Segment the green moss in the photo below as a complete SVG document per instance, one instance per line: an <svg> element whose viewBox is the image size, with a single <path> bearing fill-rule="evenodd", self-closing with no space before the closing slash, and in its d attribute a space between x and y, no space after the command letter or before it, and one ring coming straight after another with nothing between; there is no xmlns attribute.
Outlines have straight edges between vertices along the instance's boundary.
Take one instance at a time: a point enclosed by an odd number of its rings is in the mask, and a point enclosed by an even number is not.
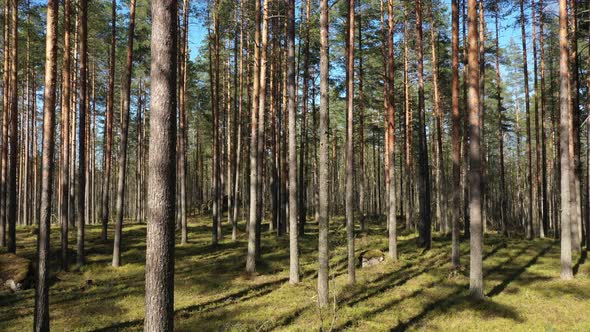
<svg viewBox="0 0 590 332"><path fill-rule="evenodd" d="M342 217L333 218L330 239L331 296L337 304L321 311L316 306L317 226L310 220L304 236L300 237L302 282L298 285L288 285L288 237L278 237L267 232L262 233L262 260L258 265L258 276L252 277L243 274L247 246L243 221L239 225L241 232L235 243L227 236L216 249L210 246L210 218L203 216L189 221L189 244L176 247L175 285L175 328L179 331L245 331L254 330L301 331L326 330L383 331L422 330L447 331L590 331L590 266L584 256L575 257L577 278L569 283L559 280L559 243L549 239L529 241L502 238L495 234L486 234L484 253L484 283L487 300L473 303L468 296L468 243L461 243L461 260L463 268L450 272L450 239L435 234L432 250L424 253L415 247L415 233L403 233L398 242L399 262L389 261L369 269L357 269L357 285L349 286L347 282L346 234L342 229ZM123 237L122 268L111 268L112 242L104 243L100 240L100 226L87 226L87 244L88 264L70 272L59 272L59 228L52 227L50 308L52 330L100 330L142 331L144 298L145 225L126 222ZM34 290L26 290L18 293L0 291L0 331L31 330L34 304ZM388 248L383 222L369 223L365 244L357 247L357 254L375 254ZM24 228L17 228L19 256L34 259L37 238ZM70 247L75 249L75 238L70 235ZM224 224L224 234L231 234L229 226Z"/></svg>
<svg viewBox="0 0 590 332"><path fill-rule="evenodd" d="M31 272L31 260L18 256L14 254L0 254L0 282L4 283L7 280L11 279L18 283L23 282L26 278L30 276Z"/></svg>

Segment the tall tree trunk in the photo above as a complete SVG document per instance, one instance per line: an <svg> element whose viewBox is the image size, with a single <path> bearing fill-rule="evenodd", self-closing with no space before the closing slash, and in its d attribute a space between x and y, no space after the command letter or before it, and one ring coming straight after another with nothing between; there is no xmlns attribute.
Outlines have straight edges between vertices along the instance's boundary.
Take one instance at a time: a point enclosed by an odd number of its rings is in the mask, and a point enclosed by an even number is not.
<svg viewBox="0 0 590 332"><path fill-rule="evenodd" d="M534 235L533 224L533 184L532 179L533 165L531 143L532 135L531 137L530 118L530 102L528 77L527 49L524 7L524 0L520 0L520 16L522 45L523 66L524 86L525 104L526 120L526 129L527 139L526 143L527 163L527 170L526 181L528 193L528 213L526 227L526 235L527 239L532 239Z"/></svg>
<svg viewBox="0 0 590 332"><path fill-rule="evenodd" d="M541 119L540 123L541 127L541 156L542 162L541 166L542 172L542 181L543 211L542 226L543 232L547 237L549 230L549 203L547 189L547 155L545 125L546 101L545 78L544 31L544 5L543 0L539 0L539 28L540 32L539 39L540 56L541 66L541 74L540 84L541 94Z"/></svg>
<svg viewBox="0 0 590 332"><path fill-rule="evenodd" d="M405 157L405 161L406 185L405 183L406 192L405 201L407 202L405 219L406 217L406 229L410 228L414 222L413 218L414 218L413 194L412 194L414 185L413 181L414 177L412 144L413 138L413 123L411 105L409 78L408 42L409 37L408 28L408 19L407 8L404 11L404 72L404 101L405 121L404 125L405 131L405 143L404 147Z"/></svg>
<svg viewBox="0 0 590 332"><path fill-rule="evenodd" d="M358 201L359 212L361 213L360 224L361 231L365 231L366 207L366 180L365 176L366 172L365 159L365 148L364 125L364 107L365 109L363 84L364 80L363 62L362 23L362 0L361 0L359 6L360 7L358 15L358 60L359 64L358 67L359 75L358 104L359 138L359 149L358 153L359 159L360 177L358 177L359 181L359 203Z"/></svg>
<svg viewBox="0 0 590 332"><path fill-rule="evenodd" d="M3 71L3 85L2 83L3 97L2 134L1 166L0 201L0 221L1 225L0 230L0 246L4 247L7 245L6 236L7 227L6 223L7 193L8 148L8 132L9 114L10 78L10 41L9 37L10 21L10 1L5 1L4 6L4 34Z"/></svg>
<svg viewBox="0 0 590 332"><path fill-rule="evenodd" d="M112 156L113 124L114 91L115 69L116 64L115 60L116 40L116 0L112 0L111 11L111 41L109 59L109 71L107 87L105 130L104 178L102 189L102 209L101 217L102 229L101 238L104 243L107 239L107 230L109 218L111 163Z"/></svg>
<svg viewBox="0 0 590 332"><path fill-rule="evenodd" d="M309 69L310 47L310 27L311 5L311 0L305 0L305 25L303 71L302 102L301 129L300 140L299 183L300 187L298 192L299 196L299 200L298 204L299 210L299 234L304 235L307 215L307 166L305 162L307 147L308 136L307 132L309 91Z"/></svg>
<svg viewBox="0 0 590 332"><path fill-rule="evenodd" d="M78 180L77 212L76 216L77 226L77 264L82 265L85 263L84 245L84 232L85 220L84 211L85 207L86 163L86 152L85 148L86 144L86 136L85 132L87 117L87 85L88 41L88 11L87 0L80 0L79 6L80 12L80 23L79 27L80 45L80 70L79 109L80 114L78 138L79 147Z"/></svg>
<svg viewBox="0 0 590 332"><path fill-rule="evenodd" d="M215 0L213 11L213 25L214 31L210 45L213 49L213 57L209 57L213 67L211 71L211 87L213 91L212 95L213 117L214 126L213 127L213 152L212 191L212 244L216 246L221 235L219 231L222 211L219 205L220 199L220 162L219 129L219 107L220 91L219 86L220 82L219 67L219 2Z"/></svg>
<svg viewBox="0 0 590 332"><path fill-rule="evenodd" d="M569 148L570 144L570 134L569 136L571 122L569 118L571 114L569 98L570 94L569 50L568 39L568 27L567 0L559 0L559 21L560 69L560 126L559 130L561 182L560 180L561 202L561 270L560 277L564 280L568 280L573 279L572 262L571 209L572 211L571 198L571 190L573 190L570 179L572 170L570 159L573 157Z"/></svg>
<svg viewBox="0 0 590 332"><path fill-rule="evenodd" d="M18 120L18 29L18 0L12 0L11 21L11 43L10 54L11 58L10 75L11 88L10 89L10 110L9 137L9 160L8 179L7 212L8 234L7 251L10 253L16 253L16 239L17 187L17 171L18 149L18 132L17 128Z"/></svg>
<svg viewBox="0 0 590 332"><path fill-rule="evenodd" d="M477 299L483 298L483 285L482 258L483 242L481 200L481 162L480 139L479 106L479 66L478 51L477 0L468 0L468 30L469 48L468 52L469 88L469 96L468 100L469 108L470 139L469 152L470 165L469 178L469 185L470 195L469 199L470 219L470 292L471 296Z"/></svg>
<svg viewBox="0 0 590 332"><path fill-rule="evenodd" d="M429 250L431 246L431 229L430 194L430 180L428 160L428 154L425 117L424 94L423 36L422 21L422 0L416 0L416 19L417 39L418 61L418 99L419 121L419 146L420 176L420 222L418 242L418 246Z"/></svg>
<svg viewBox="0 0 590 332"><path fill-rule="evenodd" d="M129 8L130 17L129 18L128 39L125 71L122 84L121 130L120 135L121 139L119 149L119 168L117 190L117 197L116 208L117 218L115 226L112 266L119 267L121 263L121 244L124 209L127 156L127 148L130 106L130 98L133 58L133 45L135 22L135 14L136 0L131 0Z"/></svg>
<svg viewBox="0 0 590 332"><path fill-rule="evenodd" d="M495 60L496 82L496 97L497 101L498 123L499 157L500 157L500 213L501 231L503 235L507 235L507 230L506 223L507 219L506 212L506 195L505 172L504 152L503 115L502 95L501 93L502 85L500 67L499 29L499 11L498 0L495 0L494 4L495 18L495 43L496 53Z"/></svg>
<svg viewBox="0 0 590 332"><path fill-rule="evenodd" d="M176 204L175 188L176 180L176 125L177 71L177 0L152 0L152 11L151 63L150 134L148 189L148 216L146 262L146 302L144 326L145 331L172 331L174 323L174 208Z"/></svg>
<svg viewBox="0 0 590 332"><path fill-rule="evenodd" d="M257 153L258 137L258 112L260 81L260 51L259 44L261 32L260 31L260 1L255 0L255 14L254 56L252 70L252 90L251 123L250 167L250 200L249 211L248 234L248 242L246 268L246 273L254 273L256 269L256 240L257 236L256 232L257 210L257 202L258 198L257 194L258 188L257 184L258 172L258 157Z"/></svg>
<svg viewBox="0 0 590 332"><path fill-rule="evenodd" d="M443 121L443 115L440 106L438 71L437 49L436 42L438 38L433 6L436 4L433 1L429 7L429 14L431 26L431 39L432 67L434 98L434 111L436 131L436 149L437 153L436 170L436 189L437 195L436 210L437 220L441 226L442 231L446 234L448 233L448 227L446 215L446 206L444 206L445 199L443 197L443 186L445 175L444 176L443 153L443 143L442 139L443 133L442 125Z"/></svg>
<svg viewBox="0 0 590 332"><path fill-rule="evenodd" d="M532 34L533 58L534 96L535 94L534 103L535 121L534 125L535 137L535 175L534 184L535 200L537 204L537 213L534 215L539 216L534 223L534 229L536 229L541 239L545 237L544 229L542 228L543 210L542 204L543 204L542 198L541 181L542 183L540 166L541 158L540 135L540 129L539 98L538 75L537 46L537 35L536 28L538 24L536 15L535 0L531 0Z"/></svg>
<svg viewBox="0 0 590 332"><path fill-rule="evenodd" d="M319 123L319 133L320 137L318 170L319 214L318 222L319 232L319 260L318 283L318 302L320 307L326 307L329 302L329 252L328 235L329 231L328 208L328 149L329 115L328 111L329 105L329 40L329 13L328 0L321 0L320 3L320 106Z"/></svg>
<svg viewBox="0 0 590 332"><path fill-rule="evenodd" d="M460 267L459 228L459 221L461 204L460 197L460 178L461 174L460 165L460 121L459 98L459 7L458 0L453 0L452 3L452 92L452 116L453 164L452 217L452 264L454 269Z"/></svg>
<svg viewBox="0 0 590 332"><path fill-rule="evenodd" d="M183 15L182 19L183 25L181 37L180 67L179 102L179 131L178 135L179 159L179 192L180 203L181 244L186 244L188 241L187 218L187 197L186 193L187 175L187 144L188 118L186 112L186 92L187 74L188 52L188 24L189 4L189 0L183 0Z"/></svg>
<svg viewBox="0 0 590 332"><path fill-rule="evenodd" d="M260 233L262 220L264 215L263 201L264 195L264 184L266 165L265 161L266 159L265 146L266 148L265 131L266 83L268 43L269 30L268 26L269 22L269 0L263 0L261 37L260 46L260 81L259 94L254 98L259 98L258 107L258 139L257 143L258 171L258 175L256 179L257 185L257 210L258 210L256 222L256 257L258 260L261 256L261 238Z"/></svg>
<svg viewBox="0 0 590 332"><path fill-rule="evenodd" d="M395 110L394 97L395 93L394 80L395 75L394 68L394 51L393 46L394 28L394 5L393 0L388 0L388 33L387 44L388 42L387 73L388 100L387 109L387 139L388 153L386 157L389 162L388 204L388 241L389 245L388 252L390 257L393 261L397 261L397 237L396 202L395 179ZM417 0L417 6L420 0Z"/></svg>
<svg viewBox="0 0 590 332"><path fill-rule="evenodd" d="M285 5L287 9L286 24L287 22L287 54L287 92L288 98L287 102L288 122L288 153L289 165L288 169L289 175L289 221L290 275L289 282L292 284L299 282L299 263L298 240L298 212L297 203L298 195L297 190L302 188L297 188L297 160L296 137L296 109L295 52L295 0L286 0Z"/></svg>
<svg viewBox="0 0 590 332"><path fill-rule="evenodd" d="M70 40L71 20L70 22L71 10L71 5L70 0L64 0L64 49L62 71L62 92L61 115L61 124L62 128L61 139L61 184L59 193L60 205L61 239L61 248L62 270L67 271L69 261L68 252L69 212L68 201L69 191L69 169L70 151L69 147L70 127L70 102L71 96L70 59L71 51Z"/></svg>
<svg viewBox="0 0 590 332"><path fill-rule="evenodd" d="M353 149L353 122L354 100L354 48L355 44L354 33L355 15L354 0L348 0L348 7L347 33L346 52L346 97L347 101L346 108L346 204L346 221L347 241L348 263L348 283L353 285L356 281L355 272L354 237L354 205L353 198L354 194L353 179L354 174Z"/></svg>
<svg viewBox="0 0 590 332"><path fill-rule="evenodd" d="M41 206L41 220L39 227L37 246L37 264L35 286L35 298L34 331L49 331L49 273L50 235L51 208L53 189L54 166L55 128L56 89L57 73L57 57L58 47L57 43L59 4L58 0L49 0L47 4L46 62L45 67L45 73L43 135L43 148Z"/></svg>
<svg viewBox="0 0 590 332"><path fill-rule="evenodd" d="M237 102L236 135L237 138L236 143L237 150L236 157L235 178L234 185L234 200L232 218L232 240L237 240L237 226L239 202L239 176L241 159L242 143L242 128L243 90L244 59L243 48L243 44L244 38L243 34L244 26L243 22L244 20L244 7L243 9L244 0L240 0L240 20L238 21L240 25L239 32L240 30L239 53L239 85L237 94L238 98ZM242 200L244 199L245 195L242 195Z"/></svg>
<svg viewBox="0 0 590 332"><path fill-rule="evenodd" d="M572 185L571 198L572 204L571 215L572 249L576 252L581 252L582 227L580 177L580 147L579 118L580 114L579 105L579 80L577 32L577 1L570 0L571 34L570 32L571 43L570 64L571 68L570 75L571 82L570 87L571 94L570 99L570 128L569 126L571 160L572 163L570 171Z"/></svg>

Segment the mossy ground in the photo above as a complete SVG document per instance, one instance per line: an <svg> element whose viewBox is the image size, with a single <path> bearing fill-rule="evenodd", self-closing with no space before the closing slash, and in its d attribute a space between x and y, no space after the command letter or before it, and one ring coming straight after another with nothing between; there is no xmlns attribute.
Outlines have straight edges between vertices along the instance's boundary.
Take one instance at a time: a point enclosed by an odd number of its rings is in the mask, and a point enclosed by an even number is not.
<svg viewBox="0 0 590 332"><path fill-rule="evenodd" d="M576 279L567 283L559 279L559 243L552 239L528 241L520 239L504 239L494 234L486 234L484 253L484 279L486 299L477 303L468 298L468 267L455 272L450 269L450 238L435 234L432 251L422 252L415 247L415 234L399 231L399 262L387 261L383 264L357 270L358 285L347 287L345 231L341 217L331 219L331 292L335 301L328 310L319 311L316 305L317 227L312 222L300 241L301 251L302 284L294 286L288 284L288 236L280 237L264 232L262 242L262 259L258 265L258 275L253 277L244 275L246 239L243 233L235 243L227 236L216 249L210 246L209 217L190 218L190 244L176 247L175 304L175 328L180 331L262 331L267 330L290 331L326 330L385 331L421 330L434 331L590 331L590 268L585 255L575 255ZM124 226L122 268L110 267L112 243L101 243L99 226L87 226L87 265L80 267L72 266L71 272L59 272L59 235L57 227L52 227L50 310L51 327L53 331L123 330L134 331L142 329L144 302L145 225L128 223ZM31 331L34 303L34 290L28 290L17 293L1 290L0 295L0 331ZM357 254L370 249L387 250L386 233L382 222L373 221L368 232L356 241ZM34 258L37 237L25 228L19 228L17 253L28 258ZM468 266L468 245L463 241L461 263ZM75 248L75 235L72 231L70 247Z"/></svg>

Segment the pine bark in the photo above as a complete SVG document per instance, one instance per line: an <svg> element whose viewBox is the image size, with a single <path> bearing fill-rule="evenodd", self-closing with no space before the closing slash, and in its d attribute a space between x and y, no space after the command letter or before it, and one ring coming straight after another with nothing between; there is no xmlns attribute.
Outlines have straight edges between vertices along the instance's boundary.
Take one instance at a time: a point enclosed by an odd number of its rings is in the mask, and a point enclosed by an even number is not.
<svg viewBox="0 0 590 332"><path fill-rule="evenodd" d="M319 230L319 251L318 292L318 303L320 307L326 307L329 302L329 257L328 234L329 229L328 210L328 162L329 102L329 42L328 38L329 30L329 13L328 0L321 0L320 3L320 106L319 117L319 143L318 180L319 204L318 208L319 212L318 224Z"/></svg>
<svg viewBox="0 0 590 332"><path fill-rule="evenodd" d="M67 271L69 262L68 253L68 235L70 222L69 217L68 197L69 195L69 172L70 148L68 139L70 136L70 118L71 80L70 75L71 57L71 50L70 37L71 23L70 19L71 13L71 4L70 0L64 0L64 47L62 71L62 83L61 124L62 128L61 137L61 182L59 195L60 203L61 241L61 248L62 270Z"/></svg>
<svg viewBox="0 0 590 332"><path fill-rule="evenodd" d="M560 57L559 65L560 75L560 114L559 125L560 166L561 178L560 182L561 198L561 254L560 258L561 262L561 279L566 280L573 279L572 263L571 208L572 210L571 199L571 172L572 172L570 159L573 157L569 148L570 144L569 126L571 125L570 116L571 115L569 98L570 94L569 46L568 39L568 23L567 0L559 0L559 35Z"/></svg>
<svg viewBox="0 0 590 332"><path fill-rule="evenodd" d="M121 128L120 133L119 160L119 168L117 188L117 193L116 210L117 218L115 226L112 267L119 267L121 263L121 248L122 232L124 212L125 191L127 160L127 152L129 125L130 101L131 80L132 76L133 54L133 45L135 25L135 14L136 0L131 0L129 8L129 24L126 63L122 86Z"/></svg>
<svg viewBox="0 0 590 332"><path fill-rule="evenodd" d="M479 62L478 51L477 0L468 0L468 37L469 41L468 58L468 67L469 75L468 88L469 96L468 100L469 112L469 125L470 133L469 156L470 165L469 174L469 192L470 228L470 293L473 298L479 299L483 298L483 279L482 264L483 236L481 202L481 161L480 138L479 107Z"/></svg>
<svg viewBox="0 0 590 332"><path fill-rule="evenodd" d="M355 14L355 4L354 0L348 0L348 7L347 33L346 54L346 97L347 101L346 108L346 190L345 203L347 242L348 264L348 283L353 284L356 282L355 269L354 219L354 206L353 197L354 193L353 180L354 173L353 128L354 94L354 52L355 40L354 36Z"/></svg>
<svg viewBox="0 0 590 332"><path fill-rule="evenodd" d="M104 243L107 239L107 230L109 218L110 198L110 186L113 131L114 86L115 74L115 68L116 64L115 60L116 40L116 0L112 0L111 11L111 41L109 59L109 72L107 85L105 132L104 179L102 189L102 208L101 219L102 229L101 238Z"/></svg>
<svg viewBox="0 0 590 332"><path fill-rule="evenodd" d="M178 4L176 0L152 0L151 66L150 135L148 189L147 205L148 213L146 260L146 302L144 326L145 331L172 331L174 324L174 232L176 198L175 194L176 174L176 116L177 104L177 8Z"/></svg>
<svg viewBox="0 0 590 332"><path fill-rule="evenodd" d="M37 246L37 263L35 287L34 331L49 331L49 271L50 237L51 207L53 190L54 162L53 158L55 147L55 119L56 97L57 65L57 45L59 4L59 0L49 0L47 4L47 19L45 75L43 129L43 150L42 173L41 206L41 218L39 228Z"/></svg>
<svg viewBox="0 0 590 332"><path fill-rule="evenodd" d="M460 195L460 178L461 174L460 163L460 121L459 98L459 7L458 0L452 0L452 85L451 89L452 97L452 135L453 157L453 177L452 208L452 264L454 268L458 268L460 264L459 231L459 221L461 204Z"/></svg>

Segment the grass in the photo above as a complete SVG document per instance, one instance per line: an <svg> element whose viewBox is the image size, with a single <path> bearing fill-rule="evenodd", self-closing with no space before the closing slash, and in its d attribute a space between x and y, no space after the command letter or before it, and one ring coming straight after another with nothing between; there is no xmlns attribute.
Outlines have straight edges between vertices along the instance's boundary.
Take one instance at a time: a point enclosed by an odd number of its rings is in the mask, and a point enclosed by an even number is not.
<svg viewBox="0 0 590 332"><path fill-rule="evenodd" d="M246 239L243 233L235 243L227 236L216 249L210 246L209 217L190 218L189 245L176 246L175 303L175 328L179 331L302 331L315 330L394 331L417 330L442 331L590 331L590 268L585 256L576 256L576 279L569 282L559 280L559 243L551 239L535 240L505 239L493 234L486 234L484 253L484 279L486 300L475 302L468 298L468 267L455 272L450 269L450 239L436 233L431 251L423 252L415 248L415 234L399 231L399 261L357 270L357 285L346 286L346 242L342 218L331 219L331 290L334 302L329 309L321 311L316 307L317 227L312 222L300 240L302 283L294 286L288 284L288 236L280 237L264 232L262 242L262 259L258 264L258 274L252 277L244 274L246 247ZM50 310L51 328L56 331L142 331L144 298L145 225L127 223L124 228L123 241L122 268L110 267L112 244L100 242L100 226L87 226L87 266L73 266L70 272L59 272L59 234L56 226L52 227ZM0 331L22 331L31 329L34 304L34 290L28 290L14 293L3 289L0 293ZM367 250L378 249L387 251L386 233L382 222L372 221L367 232L359 235L356 242L357 255ZM17 254L32 259L35 253L36 237L28 228L17 228ZM468 245L461 243L462 265L468 266ZM73 231L69 248L75 248ZM224 228L225 234L230 234L229 228ZM72 251L72 264L76 254Z"/></svg>

